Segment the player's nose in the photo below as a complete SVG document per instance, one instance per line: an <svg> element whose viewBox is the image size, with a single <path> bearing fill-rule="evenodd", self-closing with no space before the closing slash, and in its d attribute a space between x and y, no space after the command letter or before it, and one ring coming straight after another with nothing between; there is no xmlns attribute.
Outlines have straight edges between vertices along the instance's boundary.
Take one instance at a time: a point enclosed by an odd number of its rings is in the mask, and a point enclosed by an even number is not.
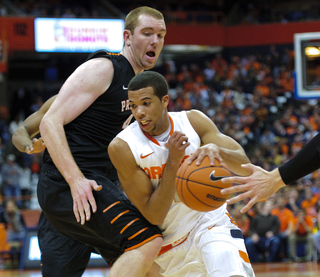
<svg viewBox="0 0 320 277"><path fill-rule="evenodd" d="M145 114L145 112L143 106L138 106L136 110L136 118L137 116L140 120Z"/></svg>

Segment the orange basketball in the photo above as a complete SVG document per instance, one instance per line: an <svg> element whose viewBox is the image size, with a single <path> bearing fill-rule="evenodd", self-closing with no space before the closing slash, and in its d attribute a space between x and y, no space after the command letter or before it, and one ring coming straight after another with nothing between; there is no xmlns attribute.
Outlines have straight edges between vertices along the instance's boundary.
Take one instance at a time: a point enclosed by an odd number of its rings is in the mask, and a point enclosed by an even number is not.
<svg viewBox="0 0 320 277"><path fill-rule="evenodd" d="M230 171L220 165L219 161L215 158L215 166L210 166L210 160L208 156L206 156L200 165L196 165L196 159L189 165L186 161L182 164L177 173L175 181L176 189L178 195L182 202L190 208L195 210L204 212L214 210L218 208L224 204L230 195L221 195L220 190L231 186L233 184L225 184L221 182L221 177L231 176Z"/></svg>

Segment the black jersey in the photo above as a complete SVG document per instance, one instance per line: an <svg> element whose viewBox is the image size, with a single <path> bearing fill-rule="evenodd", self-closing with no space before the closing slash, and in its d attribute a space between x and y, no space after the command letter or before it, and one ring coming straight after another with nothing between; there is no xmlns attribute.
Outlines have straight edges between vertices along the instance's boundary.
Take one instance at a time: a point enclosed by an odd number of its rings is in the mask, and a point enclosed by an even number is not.
<svg viewBox="0 0 320 277"><path fill-rule="evenodd" d="M75 120L64 126L67 140L75 161L84 174L86 170L93 171L107 174L111 170L114 174L114 170L107 153L107 148L112 139L123 129L130 123L133 116L129 108L127 87L130 81L135 75L134 71L130 63L123 55L119 54L110 53L100 50L89 56L87 60L100 57L107 58L112 61L114 69L114 75L110 87L89 107L79 116ZM54 166L48 151L44 152L44 163L41 169L48 170Z"/></svg>

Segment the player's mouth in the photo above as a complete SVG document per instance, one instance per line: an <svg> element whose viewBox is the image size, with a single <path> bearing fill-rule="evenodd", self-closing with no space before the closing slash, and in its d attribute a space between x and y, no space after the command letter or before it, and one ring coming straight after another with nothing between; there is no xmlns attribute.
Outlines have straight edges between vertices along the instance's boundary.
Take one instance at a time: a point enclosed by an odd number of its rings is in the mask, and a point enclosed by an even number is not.
<svg viewBox="0 0 320 277"><path fill-rule="evenodd" d="M144 120L140 121L140 124L143 129L147 128L150 124L152 122L149 120Z"/></svg>
<svg viewBox="0 0 320 277"><path fill-rule="evenodd" d="M156 55L155 51L148 51L146 54L146 55L148 58L149 59L154 60L156 56Z"/></svg>

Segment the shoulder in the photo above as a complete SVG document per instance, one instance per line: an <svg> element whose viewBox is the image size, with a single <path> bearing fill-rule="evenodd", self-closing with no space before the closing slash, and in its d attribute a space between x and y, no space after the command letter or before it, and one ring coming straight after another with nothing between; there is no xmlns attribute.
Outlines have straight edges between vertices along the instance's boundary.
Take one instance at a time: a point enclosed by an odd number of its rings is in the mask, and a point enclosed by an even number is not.
<svg viewBox="0 0 320 277"><path fill-rule="evenodd" d="M108 149L112 149L117 150L126 145L128 144L122 139L118 137L115 137L110 143L108 147Z"/></svg>
<svg viewBox="0 0 320 277"><path fill-rule="evenodd" d="M197 125L204 120L208 120L209 118L202 112L198 110L193 109L193 110L186 111L187 116L192 125Z"/></svg>

